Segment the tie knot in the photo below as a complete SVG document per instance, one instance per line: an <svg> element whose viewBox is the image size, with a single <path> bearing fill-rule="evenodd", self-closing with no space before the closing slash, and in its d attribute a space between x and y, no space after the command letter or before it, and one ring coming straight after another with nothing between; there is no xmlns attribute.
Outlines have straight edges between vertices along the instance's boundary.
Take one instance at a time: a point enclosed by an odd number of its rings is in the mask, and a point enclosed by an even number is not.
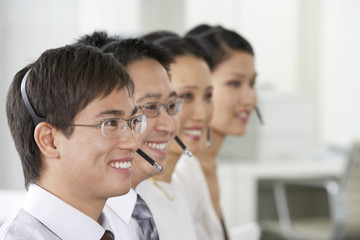
<svg viewBox="0 0 360 240"><path fill-rule="evenodd" d="M114 236L112 232L108 230L105 230L105 231L101 239L99 240L114 240Z"/></svg>

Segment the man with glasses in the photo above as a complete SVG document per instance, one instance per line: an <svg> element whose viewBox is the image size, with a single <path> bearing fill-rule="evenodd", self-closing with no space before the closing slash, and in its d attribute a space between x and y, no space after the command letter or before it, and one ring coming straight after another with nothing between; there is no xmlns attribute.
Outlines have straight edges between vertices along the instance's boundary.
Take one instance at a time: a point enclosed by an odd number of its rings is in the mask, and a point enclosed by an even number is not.
<svg viewBox="0 0 360 240"><path fill-rule="evenodd" d="M138 39L127 39L119 41L118 39L108 37L106 33L102 32L96 32L90 36L85 36L79 41L85 43L94 43L106 53L112 53L115 57L126 69L133 80L135 85L134 102L147 118L147 126L145 131L139 138L141 149L163 167L162 173L145 161L139 154L135 156L132 168L131 184L133 189L142 181L160 173L166 174L166 164L165 159L168 149L172 142L178 129L179 122L176 114L179 112L182 102L178 97L171 85L168 70L173 58L165 49L143 41ZM114 226L123 222L128 223L130 231L136 231L139 239L146 239L157 240L158 236L156 230L141 227L144 220L139 220L137 215L139 202L142 202L141 197L132 189L127 195L109 199L104 210L106 214L117 213L118 219L111 219L115 222ZM131 222L135 219L142 230L133 230L137 227ZM152 225L155 223L151 222L144 225ZM118 232L115 229L115 238Z"/></svg>
<svg viewBox="0 0 360 240"><path fill-rule="evenodd" d="M45 51L38 60L19 71L15 76L8 92L6 107L8 122L16 147L21 159L28 194L23 207L16 216L3 224L0 231L0 239L88 239L113 239L112 228L102 210L108 198L125 194L130 190L131 167L136 151L139 146L135 135L142 133L146 125L146 117L139 115L131 99L133 92L133 83L124 69L113 57L89 46L71 45ZM131 239L123 234L119 239Z"/></svg>

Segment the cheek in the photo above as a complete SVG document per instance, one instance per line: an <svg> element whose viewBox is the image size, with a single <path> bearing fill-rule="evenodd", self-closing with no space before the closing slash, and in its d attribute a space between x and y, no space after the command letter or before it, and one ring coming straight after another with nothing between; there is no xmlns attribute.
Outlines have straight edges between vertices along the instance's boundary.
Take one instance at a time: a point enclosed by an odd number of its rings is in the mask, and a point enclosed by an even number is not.
<svg viewBox="0 0 360 240"><path fill-rule="evenodd" d="M157 118L147 118L146 127L145 131L143 133L139 134L137 138L141 145L143 145L147 138L155 131L155 127L156 121Z"/></svg>
<svg viewBox="0 0 360 240"><path fill-rule="evenodd" d="M214 111L218 113L216 114L221 114L219 113L225 114L225 112L231 111L235 108L237 95L230 91L226 91L225 89L219 89L216 91L214 91L213 99L214 105Z"/></svg>
<svg viewBox="0 0 360 240"><path fill-rule="evenodd" d="M255 107L258 101L257 94L256 90L254 89L253 88L253 93L254 105L253 103L254 107Z"/></svg>
<svg viewBox="0 0 360 240"><path fill-rule="evenodd" d="M146 160L141 157L137 155L136 156L133 161L132 167L133 171L133 174L140 174L151 172L152 169L150 168L153 168Z"/></svg>
<svg viewBox="0 0 360 240"><path fill-rule="evenodd" d="M73 183L95 182L101 180L104 168L108 155L111 150L110 144L106 144L105 141L97 141L93 138L87 138L87 142L84 137L81 139L71 141L67 147L67 151L63 152L62 156L67 163L63 165L63 173L68 179L72 179Z"/></svg>
<svg viewBox="0 0 360 240"><path fill-rule="evenodd" d="M173 141L170 146L169 151L171 153L182 154L183 152L182 148L179 145L176 141ZM181 135L178 136L181 138ZM184 140L183 138L182 140Z"/></svg>
<svg viewBox="0 0 360 240"><path fill-rule="evenodd" d="M214 108L213 103L208 103L207 106L206 110L207 118L206 124L207 126L210 122L213 116Z"/></svg>
<svg viewBox="0 0 360 240"><path fill-rule="evenodd" d="M84 162L85 161L84 165L88 164L87 165L91 164L95 165L99 163L99 161L105 159L106 157L113 147L112 148L112 144L106 144L102 141L97 141L92 144L86 144L79 147L78 147L76 151L80 154L79 158L82 158Z"/></svg>
<svg viewBox="0 0 360 240"><path fill-rule="evenodd" d="M177 115L173 116L172 117L171 119L173 122L175 130L174 133L175 134L179 131L180 125L179 115L178 117L179 113Z"/></svg>
<svg viewBox="0 0 360 240"><path fill-rule="evenodd" d="M85 134L80 135L73 139L72 143L70 143L75 149L71 152L76 152L80 157L83 156L85 157L84 161L87 161L87 159L92 159L95 163L97 159L103 159L115 148L116 148L118 141L117 139L107 138L101 135L100 131L99 130L101 129L93 129L99 131L95 133L97 134L96 135L92 134L85 135Z"/></svg>
<svg viewBox="0 0 360 240"><path fill-rule="evenodd" d="M181 128L185 125L186 120L189 118L189 114L191 109L189 107L191 106L184 106L184 104L181 110L178 114L178 123L179 121L178 125L180 129Z"/></svg>

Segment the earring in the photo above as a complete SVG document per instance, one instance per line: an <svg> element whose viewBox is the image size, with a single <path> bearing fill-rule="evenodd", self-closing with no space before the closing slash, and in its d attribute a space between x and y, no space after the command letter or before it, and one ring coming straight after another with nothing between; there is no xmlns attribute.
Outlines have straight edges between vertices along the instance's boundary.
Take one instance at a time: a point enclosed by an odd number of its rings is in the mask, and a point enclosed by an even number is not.
<svg viewBox="0 0 360 240"><path fill-rule="evenodd" d="M206 137L207 139L206 144L207 148L210 148L211 146L210 131L210 127L207 127L207 133Z"/></svg>

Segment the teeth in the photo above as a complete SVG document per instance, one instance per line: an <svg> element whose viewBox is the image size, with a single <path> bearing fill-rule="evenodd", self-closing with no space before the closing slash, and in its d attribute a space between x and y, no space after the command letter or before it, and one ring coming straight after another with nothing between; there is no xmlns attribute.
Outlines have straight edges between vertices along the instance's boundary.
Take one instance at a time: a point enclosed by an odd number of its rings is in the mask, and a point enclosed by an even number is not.
<svg viewBox="0 0 360 240"><path fill-rule="evenodd" d="M145 144L151 148L159 150L165 150L166 148L166 143L159 144L155 143L146 142Z"/></svg>
<svg viewBox="0 0 360 240"><path fill-rule="evenodd" d="M111 162L110 165L115 168L122 169L130 168L131 166L131 162Z"/></svg>
<svg viewBox="0 0 360 240"><path fill-rule="evenodd" d="M201 131L199 130L183 130L186 134L190 135L199 136L201 135Z"/></svg>
<svg viewBox="0 0 360 240"><path fill-rule="evenodd" d="M236 115L239 117L244 118L248 117L248 114L245 112L240 112L242 113Z"/></svg>

